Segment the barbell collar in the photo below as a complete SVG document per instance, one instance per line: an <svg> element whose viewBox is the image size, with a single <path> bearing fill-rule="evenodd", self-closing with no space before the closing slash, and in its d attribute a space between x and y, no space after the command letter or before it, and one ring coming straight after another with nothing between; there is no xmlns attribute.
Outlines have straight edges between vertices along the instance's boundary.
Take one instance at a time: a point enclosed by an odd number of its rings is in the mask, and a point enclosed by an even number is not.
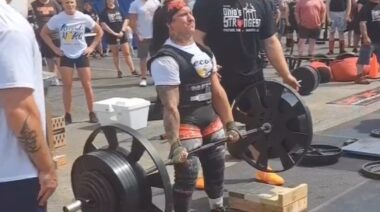
<svg viewBox="0 0 380 212"><path fill-rule="evenodd" d="M265 133L266 134L268 134L272 132L272 125L270 123L266 122L260 127L251 129L247 131L243 130L240 132L242 136L242 139L246 138L248 135L260 132L261 131Z"/></svg>
<svg viewBox="0 0 380 212"><path fill-rule="evenodd" d="M75 212L81 210L82 205L82 201L78 200L73 201L75 202L70 203L70 204L63 207L63 211L66 212Z"/></svg>

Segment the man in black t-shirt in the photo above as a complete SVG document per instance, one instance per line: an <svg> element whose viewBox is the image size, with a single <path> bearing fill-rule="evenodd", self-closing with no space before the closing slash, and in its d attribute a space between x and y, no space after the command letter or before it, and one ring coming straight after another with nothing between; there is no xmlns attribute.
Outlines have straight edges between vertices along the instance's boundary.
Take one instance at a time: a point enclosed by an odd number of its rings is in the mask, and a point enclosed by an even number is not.
<svg viewBox="0 0 380 212"><path fill-rule="evenodd" d="M221 75L221 83L225 89L231 104L238 94L248 86L263 79L262 61L259 57L260 43L263 40L268 59L280 75L285 83L297 90L300 86L296 79L291 75L284 57L282 47L276 35L276 29L272 14L274 14L269 1L263 0L197 0L194 6L193 13L196 20L196 27L195 38L198 43L209 46L214 53L218 64L222 67L219 72ZM279 176L273 173L257 172L256 177L260 180L272 184L283 184L284 180Z"/></svg>
<svg viewBox="0 0 380 212"><path fill-rule="evenodd" d="M126 18L122 12L116 5L114 0L106 0L106 7L103 11L100 16L100 22L103 29L112 53L113 59L114 64L117 71L118 78L122 78L122 72L120 68L119 59L119 45L123 52L125 59L127 65L129 69L131 75L138 75L135 70L130 51L127 38L126 33L128 26Z"/></svg>
<svg viewBox="0 0 380 212"><path fill-rule="evenodd" d="M369 64L372 53L376 55L378 64L380 61L380 29L379 31L380 25L380 0L369 0L362 8L359 13L359 21L360 29L362 37L362 47L361 45L357 67L358 76L354 83L361 84L369 84L369 81L365 77L363 70L363 66Z"/></svg>

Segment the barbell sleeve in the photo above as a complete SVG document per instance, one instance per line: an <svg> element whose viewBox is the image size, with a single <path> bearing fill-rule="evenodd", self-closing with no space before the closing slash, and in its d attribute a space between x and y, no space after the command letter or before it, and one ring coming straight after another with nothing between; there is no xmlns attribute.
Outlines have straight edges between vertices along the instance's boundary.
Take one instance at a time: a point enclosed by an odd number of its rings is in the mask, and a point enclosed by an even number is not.
<svg viewBox="0 0 380 212"><path fill-rule="evenodd" d="M70 203L70 204L63 207L63 211L66 212L75 212L80 210L82 205L82 201L78 200L73 201L75 202Z"/></svg>

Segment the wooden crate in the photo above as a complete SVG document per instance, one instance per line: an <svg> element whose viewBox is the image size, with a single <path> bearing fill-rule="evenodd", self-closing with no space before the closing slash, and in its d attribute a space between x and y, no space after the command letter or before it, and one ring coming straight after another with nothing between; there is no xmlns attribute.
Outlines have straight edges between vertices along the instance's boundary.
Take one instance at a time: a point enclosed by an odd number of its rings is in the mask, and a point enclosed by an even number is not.
<svg viewBox="0 0 380 212"><path fill-rule="evenodd" d="M236 211L249 212L300 212L307 211L307 203L308 205L307 194L308 190L307 184L301 184L294 188L290 188L278 186L274 186L255 182L247 184L243 187L238 188L234 189L230 189L229 194L229 204L230 208Z"/></svg>

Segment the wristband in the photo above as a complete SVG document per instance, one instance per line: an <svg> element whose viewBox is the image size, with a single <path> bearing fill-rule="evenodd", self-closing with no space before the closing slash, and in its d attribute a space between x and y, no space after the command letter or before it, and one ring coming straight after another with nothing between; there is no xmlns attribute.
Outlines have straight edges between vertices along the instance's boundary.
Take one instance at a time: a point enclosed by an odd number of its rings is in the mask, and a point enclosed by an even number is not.
<svg viewBox="0 0 380 212"><path fill-rule="evenodd" d="M229 121L231 122L227 122L226 125L226 130L238 130L237 127L236 122L234 121Z"/></svg>

